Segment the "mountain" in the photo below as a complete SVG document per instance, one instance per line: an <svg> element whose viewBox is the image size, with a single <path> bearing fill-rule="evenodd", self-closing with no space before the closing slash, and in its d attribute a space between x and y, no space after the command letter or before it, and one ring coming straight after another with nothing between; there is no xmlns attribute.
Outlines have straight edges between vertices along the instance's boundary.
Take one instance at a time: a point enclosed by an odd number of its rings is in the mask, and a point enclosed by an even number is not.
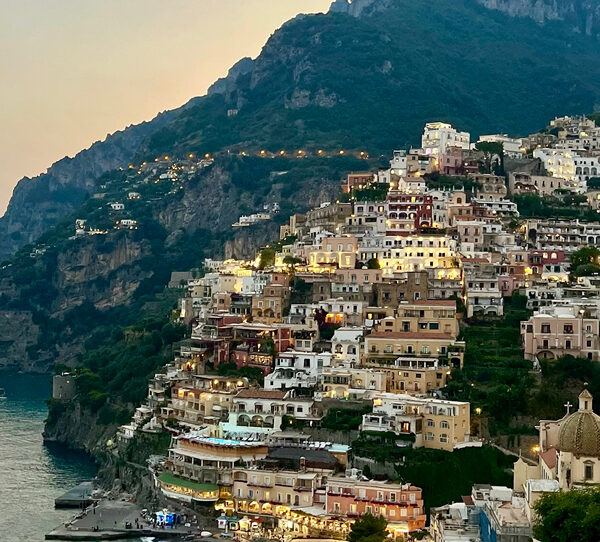
<svg viewBox="0 0 600 542"><path fill-rule="evenodd" d="M522 3L520 12L509 2L481 5L488 0L438 0L435 5L421 0L337 0L327 14L295 17L274 34L256 59L243 59L209 89L209 93L146 123L117 132L71 159L60 160L39 178L22 180L16 187L8 211L0 221L0 255L7 259L0 269L0 364L32 370L46 370L55 362L75 364L80 353L119 333L119 328L134 323L166 285L170 271L198 267L206 256L250 257L257 247L277 237L279 224L289 215L335 197L340 179L347 171L378 167L393 149L417 143L424 122L443 119L475 134L486 132L529 133L544 126L553 115L588 112L600 101L600 51L595 33L597 3L554 0L556 16L536 16L544 2ZM164 156L184 158L212 153L214 165L191 171L175 183L160 180L160 172L169 165ZM273 221L245 232L230 228L239 215L261 211L265 202L281 205L281 214ZM86 219L89 226L109 233L73 238L75 219ZM118 218L136 220L139 227L133 230L114 229ZM328 152L298 159L298 149ZM125 201L125 210L119 215L107 203ZM130 190L141 192L141 200L127 200ZM364 149L371 158L366 162L356 156ZM584 32L574 21L589 20Z"/></svg>
<svg viewBox="0 0 600 542"><path fill-rule="evenodd" d="M121 131L72 158L59 161L40 177L19 181L0 227L0 256L6 257L72 212L91 191L94 179L106 171L166 153L217 152L225 149L236 150L319 148L365 149L371 153L388 153L394 148L418 143L417 137L424 122L437 119L451 122L476 134L484 132L528 133L540 128L553 115L589 112L600 102L600 72L599 23L600 3L596 0L438 0L435 4L422 0L336 0L327 14L296 17L272 35L256 60L242 59L202 97L193 99L184 107L158 116L153 121Z"/></svg>
<svg viewBox="0 0 600 542"><path fill-rule="evenodd" d="M127 167L138 148L148 136L173 120L175 112L160 113L153 121L129 127L106 137L104 141L95 143L88 149L82 151L72 158L66 157L56 162L43 174L37 177L21 179L15 188L6 212L0 221L0 259L9 256L19 248L34 241L50 227L69 214L82 203L86 196L93 191L96 179L108 171L121 167Z"/></svg>

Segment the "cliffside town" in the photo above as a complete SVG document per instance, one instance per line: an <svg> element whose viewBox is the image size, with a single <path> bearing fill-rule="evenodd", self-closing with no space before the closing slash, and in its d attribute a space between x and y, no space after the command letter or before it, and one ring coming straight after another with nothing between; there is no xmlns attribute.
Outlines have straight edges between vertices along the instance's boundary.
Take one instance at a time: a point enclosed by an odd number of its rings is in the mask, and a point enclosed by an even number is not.
<svg viewBox="0 0 600 542"><path fill-rule="evenodd" d="M102 356L86 367L56 375L45 438L85 447L110 464L115 476L135 463L161 501L213 514L216 528L248 540L269 536L345 539L358 517L382 516L394 540L422 539L438 542L505 540L530 541L537 523L536 503L545 496L600 483L600 417L593 413L593 393L600 385L593 365L600 360L599 248L600 130L592 117L556 117L544 131L520 138L491 133L471 142L471 135L443 122L426 123L419 148L394 151L388 165L346 173L337 196L285 217L274 204L242 228L240 216L223 215L247 237L279 231L256 251L230 244L230 257L206 258L202 270L172 272L169 286L180 294L172 322L188 330L167 364L149 380L144 401L107 442L106 406L111 402L99 392ZM187 174L183 163L170 162L150 177L168 180L172 189ZM76 221L74 238L105 235L98 224ZM116 219L116 227L130 231L138 226L134 217ZM186 199L176 204L178 225L186 227ZM205 157L206 179L209 183L219 160ZM264 150L257 153L260 160L278 159ZM298 160L309 160L306 151L297 151ZM134 187L131 200L145 197ZM217 192L213 205L225 205ZM162 213L164 225L173 213ZM328 160L323 149L315 157ZM586 375L593 378L581 391ZM89 428L81 435L74 426Z"/></svg>

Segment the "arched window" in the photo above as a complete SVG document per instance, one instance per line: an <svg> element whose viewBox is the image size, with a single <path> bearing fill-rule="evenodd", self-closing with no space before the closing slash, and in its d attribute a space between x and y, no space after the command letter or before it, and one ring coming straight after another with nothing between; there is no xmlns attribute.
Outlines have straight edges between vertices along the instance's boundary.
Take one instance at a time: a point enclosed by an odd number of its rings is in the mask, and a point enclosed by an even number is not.
<svg viewBox="0 0 600 542"><path fill-rule="evenodd" d="M435 421L431 419L427 419L426 422L426 426L429 427L435 427Z"/></svg>
<svg viewBox="0 0 600 542"><path fill-rule="evenodd" d="M442 422L441 420L440 427L443 429L449 429L450 427L448 421L444 420Z"/></svg>

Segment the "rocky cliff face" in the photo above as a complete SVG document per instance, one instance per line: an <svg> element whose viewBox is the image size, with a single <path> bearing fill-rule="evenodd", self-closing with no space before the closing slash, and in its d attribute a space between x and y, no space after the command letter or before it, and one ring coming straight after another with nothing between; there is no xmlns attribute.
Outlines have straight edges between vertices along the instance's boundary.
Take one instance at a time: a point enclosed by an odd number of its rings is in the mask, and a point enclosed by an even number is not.
<svg viewBox="0 0 600 542"><path fill-rule="evenodd" d="M4 310L0 312L0 369L8 368L15 369L20 369L30 372L44 371L50 361L48 356L40 360L31 350L37 345L40 333L39 326L33 322L33 316L31 311Z"/></svg>
<svg viewBox="0 0 600 542"><path fill-rule="evenodd" d="M152 271L140 269L139 263L143 258L151 256L150 243L146 240L135 240L124 231L108 239L75 239L70 248L58 255L53 281L58 294L52 305L53 311L58 314L73 308L84 302L91 302L99 309L107 309L127 302L140 283L151 275Z"/></svg>
<svg viewBox="0 0 600 542"><path fill-rule="evenodd" d="M600 37L600 3L596 0L474 0L489 9L503 12L512 17L524 17L532 19L538 23L542 24L552 21L562 21L567 23L573 32ZM365 16L392 7L394 3L399 4L398 0L336 0L331 4L330 13L345 13L355 17Z"/></svg>
<svg viewBox="0 0 600 542"><path fill-rule="evenodd" d="M596 0L476 0L488 9L501 11L513 17L528 17L541 24L552 21L565 21L574 32L593 36L600 37L600 2Z"/></svg>
<svg viewBox="0 0 600 542"><path fill-rule="evenodd" d="M392 4L393 0L335 0L330 7L330 12L335 13L345 13L355 17L358 17L369 12L384 10Z"/></svg>

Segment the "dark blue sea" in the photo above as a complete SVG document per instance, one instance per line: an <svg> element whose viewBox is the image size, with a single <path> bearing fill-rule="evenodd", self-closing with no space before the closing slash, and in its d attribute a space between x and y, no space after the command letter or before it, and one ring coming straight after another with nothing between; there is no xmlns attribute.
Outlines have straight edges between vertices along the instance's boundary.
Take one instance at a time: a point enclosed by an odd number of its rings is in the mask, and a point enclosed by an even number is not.
<svg viewBox="0 0 600 542"><path fill-rule="evenodd" d="M95 466L88 456L57 446L45 446L42 441L42 433L46 411L45 401L51 394L51 381L49 376L37 376L0 372L0 388L6 389L7 399L0 399L0 542L40 542L44 540L44 535L72 515L72 510L54 510L54 498L81 481L93 478L96 472Z"/></svg>

